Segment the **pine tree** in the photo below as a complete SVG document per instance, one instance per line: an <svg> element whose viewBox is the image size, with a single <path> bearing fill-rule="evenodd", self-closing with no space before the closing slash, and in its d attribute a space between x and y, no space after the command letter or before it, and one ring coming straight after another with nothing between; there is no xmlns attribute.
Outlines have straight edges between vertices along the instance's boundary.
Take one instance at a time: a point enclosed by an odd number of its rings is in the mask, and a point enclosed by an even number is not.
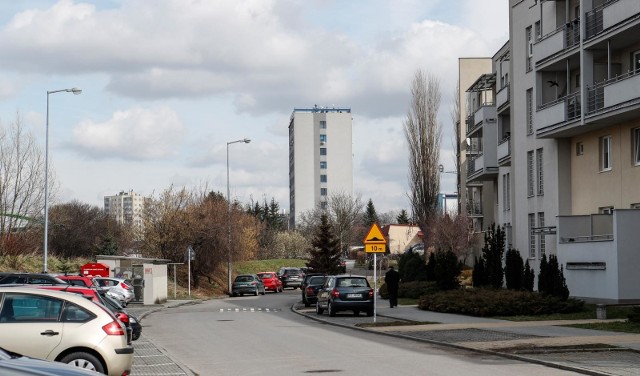
<svg viewBox="0 0 640 376"><path fill-rule="evenodd" d="M525 265L523 273L523 290L532 292L534 287L534 283L535 275L533 269L530 267L528 259L525 263Z"/></svg>
<svg viewBox="0 0 640 376"><path fill-rule="evenodd" d="M524 269L522 257L518 251L514 249L509 249L506 254L505 259L505 275L506 285L507 289L516 290L521 290L523 287L523 283Z"/></svg>
<svg viewBox="0 0 640 376"><path fill-rule="evenodd" d="M443 290L449 290L459 288L459 282L458 278L461 270L461 265L456 256L452 251L447 250L447 251L440 250L435 253L435 276L438 287Z"/></svg>
<svg viewBox="0 0 640 376"><path fill-rule="evenodd" d="M341 256L340 244L339 241L333 234L331 225L326 214L322 214L320 224L316 230L310 251L310 257L306 265L311 268L316 272L331 274L336 274L340 273L339 260Z"/></svg>
<svg viewBox="0 0 640 376"><path fill-rule="evenodd" d="M487 285L488 281L483 257L475 258L474 268L472 274L473 287L483 287Z"/></svg>
<svg viewBox="0 0 640 376"><path fill-rule="evenodd" d="M407 211L404 209L402 209L400 213L396 218L397 223L400 224L405 224L405 225L410 223L410 219L409 219Z"/></svg>
<svg viewBox="0 0 640 376"><path fill-rule="evenodd" d="M374 223L378 223L379 221L374 205L371 199L369 199L369 200L366 207L364 217L364 223L367 227L371 227Z"/></svg>
<svg viewBox="0 0 640 376"><path fill-rule="evenodd" d="M548 291L550 291L549 283L549 279L548 264L546 254L541 257L539 266L538 283L538 293L548 294Z"/></svg>
<svg viewBox="0 0 640 376"><path fill-rule="evenodd" d="M500 225L496 227L493 223L485 234L485 243L483 249L484 266L487 278L488 285L489 285L495 288L501 288L503 285L504 274L502 264L502 257L504 252L505 240L505 235Z"/></svg>

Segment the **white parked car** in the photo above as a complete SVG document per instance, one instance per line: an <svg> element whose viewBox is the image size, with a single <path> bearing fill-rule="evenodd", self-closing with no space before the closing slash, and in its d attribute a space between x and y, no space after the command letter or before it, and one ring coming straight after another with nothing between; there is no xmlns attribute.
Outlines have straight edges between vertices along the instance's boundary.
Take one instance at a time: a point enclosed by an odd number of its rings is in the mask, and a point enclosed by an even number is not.
<svg viewBox="0 0 640 376"><path fill-rule="evenodd" d="M104 307L77 294L58 291L36 289L29 287L0 287L0 347L30 357L58 361L113 376L129 375L133 360L133 347L127 343L126 328Z"/></svg>
<svg viewBox="0 0 640 376"><path fill-rule="evenodd" d="M134 291L133 287L127 280L120 278L98 277L94 277L93 280L94 284L100 289L105 290L114 291L124 296L124 301L125 305L134 299Z"/></svg>

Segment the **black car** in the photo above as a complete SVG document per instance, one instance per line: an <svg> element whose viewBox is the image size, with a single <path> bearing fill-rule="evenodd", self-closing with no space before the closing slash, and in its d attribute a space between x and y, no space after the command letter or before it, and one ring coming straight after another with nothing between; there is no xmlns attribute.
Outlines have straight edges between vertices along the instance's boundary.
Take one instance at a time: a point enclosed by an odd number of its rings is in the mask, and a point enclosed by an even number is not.
<svg viewBox="0 0 640 376"><path fill-rule="evenodd" d="M321 274L315 273L317 274L312 274L306 275L303 284L301 285L302 295L302 301L306 308L317 302L317 293L319 289L323 286L328 276Z"/></svg>
<svg viewBox="0 0 640 376"><path fill-rule="evenodd" d="M50 285L69 285L66 281L60 279L52 275L44 273L22 273L18 272L14 273L0 273L0 285L13 284L27 284Z"/></svg>
<svg viewBox="0 0 640 376"><path fill-rule="evenodd" d="M112 298L105 293L107 292L98 292L105 306L106 307L115 314L118 312L124 312L128 317L128 324L130 327L132 332L131 339L135 342L140 337L142 329L141 325L137 318L129 313L120 303L120 302Z"/></svg>
<svg viewBox="0 0 640 376"><path fill-rule="evenodd" d="M303 271L299 268L281 268L277 274L282 282L283 288L291 287L295 289L301 286L303 281L304 275Z"/></svg>
<svg viewBox="0 0 640 376"><path fill-rule="evenodd" d="M358 316L361 311L365 311L368 316L373 316L374 312L374 291L370 286L367 278L363 276L347 275L340 275L336 276L329 276L324 284L317 294L316 313L320 316L326 309L330 316L335 316L337 312L348 310L353 311L354 315Z"/></svg>

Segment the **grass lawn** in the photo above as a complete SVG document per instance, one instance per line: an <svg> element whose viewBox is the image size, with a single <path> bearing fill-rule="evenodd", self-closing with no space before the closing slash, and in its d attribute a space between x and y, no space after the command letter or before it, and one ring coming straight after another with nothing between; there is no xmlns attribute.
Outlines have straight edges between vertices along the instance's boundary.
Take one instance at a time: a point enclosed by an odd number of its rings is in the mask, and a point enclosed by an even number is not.
<svg viewBox="0 0 640 376"><path fill-rule="evenodd" d="M592 304L585 304L583 311L574 313L562 313L542 315L504 316L498 316L492 318L514 321L536 321L559 320L573 320L592 319L596 319L596 305ZM618 307L612 306L607 308L607 319L626 319L631 311L631 307L623 306Z"/></svg>
<svg viewBox="0 0 640 376"><path fill-rule="evenodd" d="M604 322L600 323L584 324L566 325L568 327L598 330L629 333L640 334L640 323L626 322Z"/></svg>
<svg viewBox="0 0 640 376"><path fill-rule="evenodd" d="M307 260L301 259L270 259L268 260L255 260L235 263L234 267L236 274L254 274L260 272L268 272L266 271L277 272L282 267L305 267Z"/></svg>
<svg viewBox="0 0 640 376"><path fill-rule="evenodd" d="M417 305L419 300L420 299L404 298L398 298L398 304L401 305Z"/></svg>

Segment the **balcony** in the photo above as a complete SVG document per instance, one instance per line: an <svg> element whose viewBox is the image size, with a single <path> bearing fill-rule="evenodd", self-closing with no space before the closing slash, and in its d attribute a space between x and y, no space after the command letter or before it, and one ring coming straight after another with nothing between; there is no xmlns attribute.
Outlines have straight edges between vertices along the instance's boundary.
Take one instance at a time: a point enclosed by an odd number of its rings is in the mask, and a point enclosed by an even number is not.
<svg viewBox="0 0 640 376"><path fill-rule="evenodd" d="M594 86L588 89L588 102L587 115L589 116L607 112L612 114L607 118L611 122L623 121L629 118L634 118L638 116L638 106L640 103L640 94L637 89L640 85L640 71L634 71L605 81Z"/></svg>
<svg viewBox="0 0 640 376"><path fill-rule="evenodd" d="M483 154L478 155L474 158L468 160L467 182L492 180L498 175L497 158L497 149L493 148L494 153L492 154L487 153L487 149Z"/></svg>
<svg viewBox="0 0 640 376"><path fill-rule="evenodd" d="M496 94L496 106L498 111L501 111L509 105L510 101L510 86L508 83L507 85L500 89Z"/></svg>
<svg viewBox="0 0 640 376"><path fill-rule="evenodd" d="M481 217L483 214L482 210L482 206L480 202L475 202L471 200L470 199L467 203L467 214L471 217Z"/></svg>
<svg viewBox="0 0 640 376"><path fill-rule="evenodd" d="M469 137L479 130L483 124L488 123L495 123L497 116L495 104L491 102L487 102L489 103L485 103L476 110L473 115L473 121L467 132L467 137Z"/></svg>
<svg viewBox="0 0 640 376"><path fill-rule="evenodd" d="M575 19L572 21L564 24L552 32L542 37L538 42L533 45L533 55L537 64L551 57L559 54L580 44L580 19Z"/></svg>
<svg viewBox="0 0 640 376"><path fill-rule="evenodd" d="M574 122L580 118L581 112L580 93L574 93L543 105L537 108L535 120L537 134L541 137L552 136L556 136L558 132L566 130L565 124Z"/></svg>
<svg viewBox="0 0 640 376"><path fill-rule="evenodd" d="M559 261L565 268L565 275L568 286L573 296L608 302L623 302L633 300L640 300L640 292L637 288L637 284L630 282L637 280L637 266L640 261L640 255L637 251L637 245L640 241L640 234L637 230L637 224L640 220L640 210L626 209L615 209L612 214L601 214L566 216L558 216L557 231L558 240L557 253Z"/></svg>
<svg viewBox="0 0 640 376"><path fill-rule="evenodd" d="M511 157L510 153L511 145L510 138L511 137L507 136L498 143L497 153L498 163L499 167L508 166L511 164Z"/></svg>
<svg viewBox="0 0 640 376"><path fill-rule="evenodd" d="M636 0L619 0L615 1L608 1L604 4L586 13L586 40L596 37L606 31L613 26L618 25L631 18L640 14L640 3Z"/></svg>

